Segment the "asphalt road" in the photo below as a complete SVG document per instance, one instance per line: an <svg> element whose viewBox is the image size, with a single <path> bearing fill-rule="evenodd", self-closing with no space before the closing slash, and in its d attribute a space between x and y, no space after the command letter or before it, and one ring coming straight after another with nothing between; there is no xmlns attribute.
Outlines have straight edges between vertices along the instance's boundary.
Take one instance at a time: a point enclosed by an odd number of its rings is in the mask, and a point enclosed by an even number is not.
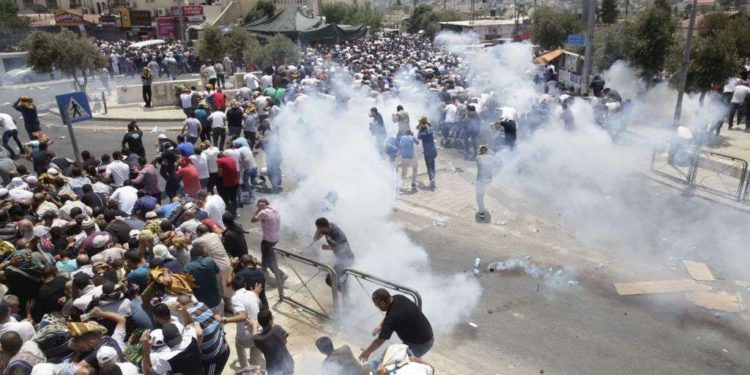
<svg viewBox="0 0 750 375"><path fill-rule="evenodd" d="M435 352L449 359L448 368L441 368L439 373L458 374L745 374L750 373L750 344L748 323L731 314L719 314L696 307L680 295L660 297L620 297L614 292L612 281L686 278L684 271L672 269L671 257L678 260L690 257L708 261L713 271L727 282L744 277L741 271L746 263L738 265L728 233L742 234L746 214L702 200L685 198L679 192L634 175L621 191L622 195L637 188L637 193L662 196L649 204L633 203L633 210L610 212L594 205L573 213L562 212L542 197L509 188L490 190L491 194L524 219L501 225L480 225L467 220L451 219L445 227L433 226L435 214L428 209L401 205L394 216L409 229L412 239L425 247L430 255L433 271L440 273L470 272L473 257L481 257L485 262L532 254L534 262L546 266L563 267L564 273L553 280L536 278L521 272L483 273L480 278L483 290L480 306L473 312L471 321L478 326L462 325L449 337L438 337ZM97 122L76 126L79 145L97 155L117 149L126 124ZM594 215L610 229L628 221L638 221L633 212L658 217L665 225L631 226L613 236L581 235L593 227L590 217ZM53 125L44 129L56 143L51 148L59 154L70 153L70 139L65 128L54 125L57 119L49 116L45 121ZM457 176L468 181L473 178L472 165L462 161L450 150L440 155L468 171ZM145 135L146 152L152 152L157 133L150 133L150 127L166 128L180 125L171 123L150 123ZM681 229L690 234L690 243L669 241L670 245L658 246L666 235L679 236ZM239 220L245 224L249 213L245 207ZM704 220L721 223L706 228ZM529 221L535 222L535 230L529 230ZM641 247L649 243L654 245L647 251ZM257 234L252 233L249 240L255 243ZM720 230L723 224L732 230Z"/></svg>

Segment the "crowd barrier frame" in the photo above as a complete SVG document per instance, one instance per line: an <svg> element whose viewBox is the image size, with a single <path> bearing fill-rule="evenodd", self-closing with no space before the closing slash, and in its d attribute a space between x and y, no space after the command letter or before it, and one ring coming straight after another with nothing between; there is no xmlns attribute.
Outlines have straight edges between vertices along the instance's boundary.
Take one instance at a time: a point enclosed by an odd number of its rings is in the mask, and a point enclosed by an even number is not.
<svg viewBox="0 0 750 375"><path fill-rule="evenodd" d="M324 319L331 320L335 319L338 313L339 308L338 289L334 287L330 287L333 304L333 310L329 313L318 300L316 295L306 285L321 272L325 272L330 276L331 280L337 280L337 274L335 270L328 265L282 249L277 248L273 248L274 256L281 259L290 260L312 267L317 268L319 272L312 277L306 280L300 275L294 267L290 265L291 271L302 281L302 286L289 295L285 294L283 284L285 283L277 283L277 288L280 302L287 302ZM321 311L300 302L292 297L295 294L304 287L317 304Z"/></svg>
<svg viewBox="0 0 750 375"><path fill-rule="evenodd" d="M725 154L701 150L694 162L693 172L690 181L690 186L714 192L719 194L723 194L732 196L738 201L742 201L748 189L747 184L748 162L744 159ZM725 192L700 184L697 180L698 170L708 170L713 172L720 176L727 176L740 179L736 190L733 194L730 192ZM741 167L740 172L738 177L733 174L725 173L721 173L727 170L734 169L730 164L723 170L716 168L710 168L702 167L701 161L704 156L711 158L725 159L728 160L732 163L740 163Z"/></svg>
<svg viewBox="0 0 750 375"><path fill-rule="evenodd" d="M406 295L410 297L420 310L422 310L422 298L417 290L395 283L386 280L359 270L353 269L345 269L342 275L346 276L346 283L349 284L349 276L353 276L359 283L359 279L367 281L380 286Z"/></svg>

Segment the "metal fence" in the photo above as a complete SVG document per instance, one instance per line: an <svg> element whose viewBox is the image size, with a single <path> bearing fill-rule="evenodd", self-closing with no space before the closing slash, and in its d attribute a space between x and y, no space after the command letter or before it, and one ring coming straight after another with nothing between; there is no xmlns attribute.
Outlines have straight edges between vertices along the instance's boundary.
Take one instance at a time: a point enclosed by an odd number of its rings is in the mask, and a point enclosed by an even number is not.
<svg viewBox="0 0 750 375"><path fill-rule="evenodd" d="M704 151L700 151L694 167L690 182L690 186L710 191L722 195L726 195L732 197L740 202L747 188L746 183L748 168L748 164L745 160L728 155L712 152Z"/></svg>
<svg viewBox="0 0 750 375"><path fill-rule="evenodd" d="M684 148L678 148L668 145L660 145L655 147L652 153L651 163L650 168L652 172L661 176L684 184L689 185L693 174L694 174L695 163L697 159L699 148L695 146L688 146Z"/></svg>
<svg viewBox="0 0 750 375"><path fill-rule="evenodd" d="M328 276L332 281L334 286L337 279L336 271L330 266L285 250L275 248L273 249L280 267L283 263L301 283L296 288L285 291L282 283L276 283L280 301L287 302L325 319L334 319L338 311L338 289L330 286L325 283L325 276ZM304 291L307 295L315 303L310 306L293 297ZM331 298L331 303L329 304L321 300L330 293ZM320 282L313 284L313 281L320 281L323 275L323 279L322 286ZM285 284L289 283L288 279Z"/></svg>
<svg viewBox="0 0 750 375"><path fill-rule="evenodd" d="M352 291L353 284L352 280L357 283L357 286L367 294L368 298L371 296L372 291L365 287L364 282L368 282L389 290L404 294L411 298L416 305L422 310L422 299L420 294L414 289L397 284L364 272L352 269L346 269L343 273L345 276L346 282L345 287L348 293ZM347 293L344 294L346 297Z"/></svg>

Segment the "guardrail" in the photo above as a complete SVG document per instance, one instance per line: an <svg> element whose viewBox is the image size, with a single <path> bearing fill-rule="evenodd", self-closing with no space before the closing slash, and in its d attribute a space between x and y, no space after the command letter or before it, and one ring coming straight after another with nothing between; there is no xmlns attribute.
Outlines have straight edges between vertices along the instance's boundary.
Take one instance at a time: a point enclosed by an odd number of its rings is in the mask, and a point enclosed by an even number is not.
<svg viewBox="0 0 750 375"><path fill-rule="evenodd" d="M380 286L387 289L390 289L397 292L405 294L410 297L419 308L422 309L422 299L420 294L415 290L383 279L355 269L346 269L343 273L346 278L347 289L348 288L349 276L352 276L367 293L370 298L369 291L362 285L361 280L364 280Z"/></svg>
<svg viewBox="0 0 750 375"><path fill-rule="evenodd" d="M741 201L747 190L746 179L747 181L748 162L743 159L724 154L706 151L700 151L698 157L695 161L692 176L691 174L690 185L699 188L734 197L736 200ZM726 177L732 178L738 180L736 189L726 179ZM706 181L714 177L718 179L718 184L709 185ZM714 173L710 175L698 174L702 171L709 171Z"/></svg>
<svg viewBox="0 0 750 375"><path fill-rule="evenodd" d="M316 295L309 287L310 282L322 274L327 274L331 280L337 280L337 275L335 270L331 267L325 264L279 248L274 248L273 250L278 259L284 260L289 268L301 282L301 286L287 295L284 290L283 283L277 283L277 288L280 300L290 303L322 318L331 320L335 318L339 309L338 302L338 292L337 288L326 285L326 288L330 289L332 300L332 311L329 312L318 299ZM304 288L317 306L317 308L308 306L300 302L292 297L299 292ZM291 262L299 263L316 269L315 274L306 278L301 275Z"/></svg>
<svg viewBox="0 0 750 375"><path fill-rule="evenodd" d="M655 146L652 154L650 168L652 172L662 176L690 186L695 170L696 164L698 156L699 148L694 146L690 146L686 149L679 148L669 145ZM662 157L666 151L667 157Z"/></svg>

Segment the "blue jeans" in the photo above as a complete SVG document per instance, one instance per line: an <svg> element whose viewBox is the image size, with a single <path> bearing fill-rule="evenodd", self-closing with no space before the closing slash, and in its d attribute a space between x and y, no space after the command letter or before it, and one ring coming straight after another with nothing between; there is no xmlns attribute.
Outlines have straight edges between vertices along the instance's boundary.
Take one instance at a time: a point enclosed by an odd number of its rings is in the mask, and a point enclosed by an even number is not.
<svg viewBox="0 0 750 375"><path fill-rule="evenodd" d="M9 141L11 138L15 140L19 148L20 152L23 152L23 147L18 137L18 130L9 130L4 132L2 136L2 143L5 148L9 153L11 158L15 158L16 154L14 150L10 146Z"/></svg>
<svg viewBox="0 0 750 375"><path fill-rule="evenodd" d="M408 346L409 350L415 357L420 358L426 354L430 350L434 344L434 338L427 342L428 343L418 344L419 345L414 344L404 343Z"/></svg>
<svg viewBox="0 0 750 375"><path fill-rule="evenodd" d="M241 208L243 206L242 195L243 188L248 194L248 204L252 204L254 200L254 194L253 196L254 186L255 182L258 176L257 167L252 169L244 169L242 177L242 188L238 190L238 203Z"/></svg>

